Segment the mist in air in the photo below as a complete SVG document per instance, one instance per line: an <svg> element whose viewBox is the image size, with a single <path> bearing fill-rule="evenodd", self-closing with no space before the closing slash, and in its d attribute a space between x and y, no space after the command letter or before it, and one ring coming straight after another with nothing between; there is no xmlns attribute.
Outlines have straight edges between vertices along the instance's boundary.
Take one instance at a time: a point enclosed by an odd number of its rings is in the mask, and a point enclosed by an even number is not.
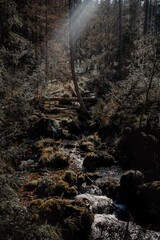
<svg viewBox="0 0 160 240"><path fill-rule="evenodd" d="M80 4L77 8L74 9L72 15L71 14L70 25L70 30L69 30L72 37L73 42L74 42L79 39L79 38L81 35L86 29L88 23L92 17L94 17L95 12L98 10L99 6L100 5L93 1L89 1L88 3L84 3Z"/></svg>

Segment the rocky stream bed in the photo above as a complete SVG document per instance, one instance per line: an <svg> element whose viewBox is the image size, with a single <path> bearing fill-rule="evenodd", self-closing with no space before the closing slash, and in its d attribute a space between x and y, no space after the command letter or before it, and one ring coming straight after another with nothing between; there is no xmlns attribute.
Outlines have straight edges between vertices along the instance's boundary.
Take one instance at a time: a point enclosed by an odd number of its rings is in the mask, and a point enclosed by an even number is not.
<svg viewBox="0 0 160 240"><path fill-rule="evenodd" d="M139 161L137 168L132 162L131 167L126 168L126 157L123 153L130 148L127 147L128 141L136 141L132 145L133 149L129 150L139 159L143 153L144 148L149 145L149 148L154 149L154 154L158 153L155 137L141 132L132 132L132 139L130 136L132 129L126 128L121 138L113 152L112 146L101 138L96 124L89 120L79 119L70 120L60 117L56 114L52 114L39 119L32 125L28 135L28 156L17 164L16 171L0 175L0 190L1 194L0 209L0 240L36 239L73 240L85 239L92 240L108 240L151 239L156 240L160 239L160 182L154 169L154 175L149 173L151 163L145 162L150 165L143 172ZM136 155L136 144L141 145L140 155ZM151 156L152 152L148 147L147 150ZM138 143L134 138L138 137Z"/></svg>

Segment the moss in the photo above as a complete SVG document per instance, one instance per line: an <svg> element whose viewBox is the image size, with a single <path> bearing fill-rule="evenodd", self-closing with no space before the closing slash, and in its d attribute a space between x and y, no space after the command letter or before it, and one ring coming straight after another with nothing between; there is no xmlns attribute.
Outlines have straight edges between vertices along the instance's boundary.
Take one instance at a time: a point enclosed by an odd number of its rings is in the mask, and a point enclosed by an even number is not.
<svg viewBox="0 0 160 240"><path fill-rule="evenodd" d="M48 239L61 240L62 240L62 230L58 224L54 226L47 224L43 224L45 225L42 225L40 229L42 229L40 230L48 236L47 240Z"/></svg>
<svg viewBox="0 0 160 240"><path fill-rule="evenodd" d="M69 170L65 172L64 180L70 184L72 186L76 184L77 182L77 175L74 171L70 170Z"/></svg>
<svg viewBox="0 0 160 240"><path fill-rule="evenodd" d="M48 147L54 147L56 143L55 142L53 139L49 138L44 138L46 139L42 139L36 142L35 146L39 149L40 149Z"/></svg>
<svg viewBox="0 0 160 240"><path fill-rule="evenodd" d="M30 182L29 181L26 185L25 183L24 190L28 191L32 191L35 190L35 189L38 185L39 181L38 180L34 180Z"/></svg>
<svg viewBox="0 0 160 240"><path fill-rule="evenodd" d="M112 156L105 152L101 151L95 154L94 152L90 152L86 154L86 155L83 162L83 166L89 171L93 171L97 168L102 167L108 167L112 165L113 165L114 161L114 158Z"/></svg>
<svg viewBox="0 0 160 240"><path fill-rule="evenodd" d="M42 149L41 152L41 157L46 158L48 158L49 160L50 156L54 153L54 151L53 147L46 147Z"/></svg>
<svg viewBox="0 0 160 240"><path fill-rule="evenodd" d="M48 223L52 225L58 224L62 227L63 235L64 239L81 239L78 237L84 237L89 234L93 220L93 215L91 211L87 208L83 201L73 201L63 200L58 198L54 198L45 201L41 200L34 201L30 204L30 208L29 208L33 215L34 216L36 216L35 220L37 221L37 220L43 223Z"/></svg>
<svg viewBox="0 0 160 240"><path fill-rule="evenodd" d="M112 179L109 179L103 182L99 182L101 183L97 186L102 190L102 193L108 197L113 198L115 199L117 195L119 188L119 184L118 186L117 182Z"/></svg>
<svg viewBox="0 0 160 240"><path fill-rule="evenodd" d="M30 204L30 208L33 209L37 209L43 204L43 200L41 199L35 199L37 200L33 200Z"/></svg>
<svg viewBox="0 0 160 240"><path fill-rule="evenodd" d="M70 187L68 183L62 180L59 180L56 184L54 191L54 195L63 197L67 198L71 198L77 195L78 193L75 187Z"/></svg>
<svg viewBox="0 0 160 240"><path fill-rule="evenodd" d="M82 150L84 152L90 152L94 151L94 144L92 142L88 141L85 141L81 143L79 147L81 151Z"/></svg>
<svg viewBox="0 0 160 240"><path fill-rule="evenodd" d="M79 175L77 179L77 184L78 186L82 185L85 181L85 173L84 175L83 173Z"/></svg>
<svg viewBox="0 0 160 240"><path fill-rule="evenodd" d="M57 153L52 155L51 158L51 159L48 164L48 167L59 168L64 168L68 166L69 166L69 155L65 154L67 153L62 153L58 152Z"/></svg>
<svg viewBox="0 0 160 240"><path fill-rule="evenodd" d="M39 196L40 197L47 197L51 195L53 195L54 191L55 185L54 181L50 179L43 179L45 180L41 180L38 185L36 189L35 190L35 194Z"/></svg>
<svg viewBox="0 0 160 240"><path fill-rule="evenodd" d="M45 179L40 182L35 190L35 194L40 197L57 196L65 198L71 198L77 195L78 193L76 189L76 187L68 185L70 184L66 182L62 180L60 180L56 181L56 182L51 179Z"/></svg>

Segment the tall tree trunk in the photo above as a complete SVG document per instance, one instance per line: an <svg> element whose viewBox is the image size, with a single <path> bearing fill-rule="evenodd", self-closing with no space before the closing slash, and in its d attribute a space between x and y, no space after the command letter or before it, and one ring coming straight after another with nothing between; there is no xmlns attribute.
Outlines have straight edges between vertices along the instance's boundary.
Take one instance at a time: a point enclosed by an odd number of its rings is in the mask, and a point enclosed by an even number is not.
<svg viewBox="0 0 160 240"><path fill-rule="evenodd" d="M82 99L82 98L78 84L78 83L75 71L75 66L74 59L75 55L74 50L75 49L74 42L74 35L73 31L74 31L72 23L72 16L74 9L74 2L73 0L69 0L69 29L70 27L69 32L69 39L70 55L70 61L72 77L74 84L75 89L80 106L81 111L84 113L88 115L88 112L86 108Z"/></svg>
<svg viewBox="0 0 160 240"><path fill-rule="evenodd" d="M149 10L149 0L146 0L145 3L145 13L144 26L144 34L146 34L148 30L148 24Z"/></svg>
<svg viewBox="0 0 160 240"><path fill-rule="evenodd" d="M119 80L123 79L122 78L122 0L119 0L119 65L118 63L119 67Z"/></svg>
<svg viewBox="0 0 160 240"><path fill-rule="evenodd" d="M45 54L46 52L45 57L45 68L46 82L47 84L48 78L48 63L49 65L48 60L48 0L46 0L46 5L45 20Z"/></svg>

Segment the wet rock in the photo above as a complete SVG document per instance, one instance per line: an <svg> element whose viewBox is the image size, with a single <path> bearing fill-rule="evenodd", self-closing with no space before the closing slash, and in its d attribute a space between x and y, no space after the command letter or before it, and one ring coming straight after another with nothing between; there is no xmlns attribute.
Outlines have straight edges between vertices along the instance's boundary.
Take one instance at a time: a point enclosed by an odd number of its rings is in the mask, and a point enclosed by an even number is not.
<svg viewBox="0 0 160 240"><path fill-rule="evenodd" d="M81 173L82 174L78 175L77 180L77 186L81 186L85 181L85 174Z"/></svg>
<svg viewBox="0 0 160 240"><path fill-rule="evenodd" d="M32 180L34 181L28 182L28 183L24 185L24 190L29 191L34 191L35 189L38 185L39 181L37 180Z"/></svg>
<svg viewBox="0 0 160 240"><path fill-rule="evenodd" d="M59 169L57 168L64 168L69 166L69 159L70 161L69 156L70 155L66 155L68 154L58 152L58 153L52 155L50 160L47 164L48 167Z"/></svg>
<svg viewBox="0 0 160 240"><path fill-rule="evenodd" d="M42 197L55 196L66 198L71 198L77 195L78 193L76 189L76 187L70 187L69 183L65 182L66 181L60 180L56 181L56 182L50 179L43 179L38 185L35 191L35 193L38 197Z"/></svg>
<svg viewBox="0 0 160 240"><path fill-rule="evenodd" d="M106 153L102 152L98 152L97 154L93 152L89 152L91 153L87 153L85 157L83 162L83 166L89 171L93 171L97 169L96 168L104 167L108 167L114 164L114 158L110 155Z"/></svg>
<svg viewBox="0 0 160 240"><path fill-rule="evenodd" d="M65 139L70 140L79 140L79 137L74 134L65 134Z"/></svg>
<svg viewBox="0 0 160 240"><path fill-rule="evenodd" d="M93 216L92 212L91 212L83 201L69 201L56 198L57 199L50 199L42 202L38 200L38 204L34 200L30 205L29 210L34 214L36 213L39 217L39 221L47 222L52 225L59 224L57 225L61 226L62 230L63 239L75 239L79 240L83 238L88 240L88 234L90 233L91 225L93 221Z"/></svg>
<svg viewBox="0 0 160 240"><path fill-rule="evenodd" d="M54 120L47 118L41 118L41 119L37 121L31 129L31 134L33 138L34 136L34 138L42 136L47 138L47 137L51 138L56 139L63 137L63 133L57 121L55 120Z"/></svg>
<svg viewBox="0 0 160 240"><path fill-rule="evenodd" d="M89 152L91 153L87 153L85 157L83 162L83 166L89 171L94 171L97 167L98 158L97 154L93 153L95 152Z"/></svg>
<svg viewBox="0 0 160 240"><path fill-rule="evenodd" d="M160 221L159 223L160 215L160 181L154 181L142 185L140 186L138 192L138 196L140 200L141 204L141 211L143 212L144 216L144 220L153 225L152 227L158 230L160 230Z"/></svg>
<svg viewBox="0 0 160 240"><path fill-rule="evenodd" d="M71 102L69 98L71 97L67 94L63 94L65 95L62 95L62 99L60 101L59 99L59 104L62 105L71 106L72 104L72 100Z"/></svg>
<svg viewBox="0 0 160 240"><path fill-rule="evenodd" d="M55 182L53 180L49 179L42 179L38 184L38 185L35 190L35 194L39 197L45 197L52 196L54 193L55 186Z"/></svg>
<svg viewBox="0 0 160 240"><path fill-rule="evenodd" d="M77 175L74 171L70 170L69 170L65 172L64 180L70 184L72 186L76 185L77 183Z"/></svg>
<svg viewBox="0 0 160 240"><path fill-rule="evenodd" d="M108 214L113 213L114 209L114 205L113 201L109 198L105 196L97 196L92 194L88 194L88 193L86 194L82 194L77 196L76 198L78 199L87 200L94 213L103 213Z"/></svg>
<svg viewBox="0 0 160 240"><path fill-rule="evenodd" d="M80 123L75 121L70 121L72 122L69 122L67 127L68 129L69 133L74 134L80 134L82 131L80 125Z"/></svg>
<svg viewBox="0 0 160 240"><path fill-rule="evenodd" d="M38 149L40 149L52 147L52 148L55 147L55 140L54 140L50 138L44 138L46 139L41 139L37 141L36 140L35 147Z"/></svg>
<svg viewBox="0 0 160 240"><path fill-rule="evenodd" d="M68 183L62 180L59 180L58 183L57 181L55 186L53 195L66 198L71 198L77 195L78 193L75 187L70 187Z"/></svg>
<svg viewBox="0 0 160 240"><path fill-rule="evenodd" d="M93 152L94 150L94 144L92 142L88 141L83 141L80 145L79 147L81 151L86 152Z"/></svg>
<svg viewBox="0 0 160 240"><path fill-rule="evenodd" d="M119 189L119 185L114 180L110 179L109 179L104 182L100 182L98 186L99 186L99 187L102 191L103 194L111 198L114 198L114 200L117 194Z"/></svg>
<svg viewBox="0 0 160 240"><path fill-rule="evenodd" d="M138 188L138 186L139 186L144 183L144 177L143 173L139 172L141 171L135 170L129 170L125 172L122 176L120 182L120 188L123 194L124 194L129 197L133 197L133 194L135 194Z"/></svg>
<svg viewBox="0 0 160 240"><path fill-rule="evenodd" d="M152 135L147 135L146 133L138 131L139 130L132 130L127 128L123 133L122 137L120 138L116 148L115 155L117 160L124 165L129 167L132 168L136 168L142 170L144 170L156 168L156 166L158 162L158 156L160 156L157 139Z"/></svg>

